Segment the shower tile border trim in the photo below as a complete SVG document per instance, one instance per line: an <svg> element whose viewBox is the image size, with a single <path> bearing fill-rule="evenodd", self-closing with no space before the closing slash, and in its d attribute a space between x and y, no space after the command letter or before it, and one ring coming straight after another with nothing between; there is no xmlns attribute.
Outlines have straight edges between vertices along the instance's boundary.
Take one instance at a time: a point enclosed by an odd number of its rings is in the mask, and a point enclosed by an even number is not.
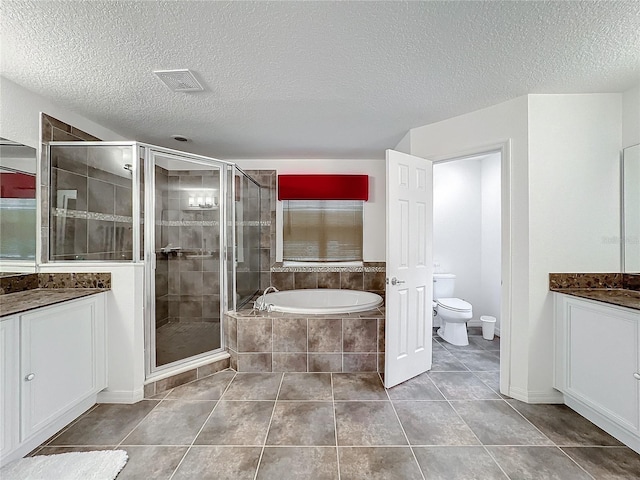
<svg viewBox="0 0 640 480"><path fill-rule="evenodd" d="M56 217L70 218L94 220L111 221L122 223L133 223L133 217L110 214L83 211L59 208L52 208L52 215Z"/></svg>
<svg viewBox="0 0 640 480"><path fill-rule="evenodd" d="M362 273L368 272L373 273L386 273L386 266L385 262L364 262L363 266L352 266L348 267L330 266L305 266L285 267L281 261L271 266L270 272L275 273L308 273L333 272L339 272Z"/></svg>

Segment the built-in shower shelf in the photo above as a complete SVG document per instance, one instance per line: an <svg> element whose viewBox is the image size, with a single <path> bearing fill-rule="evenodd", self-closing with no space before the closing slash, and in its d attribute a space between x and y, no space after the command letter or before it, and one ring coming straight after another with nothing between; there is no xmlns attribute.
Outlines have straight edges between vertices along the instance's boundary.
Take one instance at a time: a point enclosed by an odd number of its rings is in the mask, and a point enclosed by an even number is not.
<svg viewBox="0 0 640 480"><path fill-rule="evenodd" d="M208 258L217 258L218 255L217 252L213 252L209 254L185 254L185 257L189 259Z"/></svg>
<svg viewBox="0 0 640 480"><path fill-rule="evenodd" d="M216 205L204 205L202 206L188 206L181 208L181 210L186 211L203 211L218 210L220 206Z"/></svg>

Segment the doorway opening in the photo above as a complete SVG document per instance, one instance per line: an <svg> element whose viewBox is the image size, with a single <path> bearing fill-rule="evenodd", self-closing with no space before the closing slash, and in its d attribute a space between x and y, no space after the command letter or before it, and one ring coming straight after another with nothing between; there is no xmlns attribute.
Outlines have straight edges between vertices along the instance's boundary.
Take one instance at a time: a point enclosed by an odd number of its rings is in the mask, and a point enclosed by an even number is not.
<svg viewBox="0 0 640 480"><path fill-rule="evenodd" d="M508 395L510 388L511 350L510 332L511 318L511 261L510 182L510 140L505 142L431 159L434 163L434 272L439 273L456 273L455 297L462 298L473 305L473 317L468 324L469 331L479 335L481 326L480 316L496 317L496 335L500 337L499 355L500 359L500 392Z"/></svg>
<svg viewBox="0 0 640 480"><path fill-rule="evenodd" d="M472 316L476 321L491 310L500 321L499 330L500 337L499 358L493 353L492 369L496 374L495 383L499 385L500 392L508 395L510 391L511 351L511 237L510 140L504 142L432 158L422 158L391 150L387 150L387 271L385 341L385 386L389 388L432 368L432 309L427 307L427 298L431 306L434 263L440 271L444 268L459 268L452 263L444 266L436 257L434 262L432 236L434 221L432 217L433 185L432 175L435 165L470 159L487 159L485 173L492 171L494 175L486 175L485 202L487 209L499 210L486 225L484 242L493 250L486 253L485 274L485 279L491 279L487 289L491 294L491 302L486 302L482 295L486 293L480 289L478 304L481 309ZM470 249L475 252L476 282L482 284L482 192L482 174L476 190L479 208L475 223L478 234ZM448 219L449 223L459 224L459 214ZM468 233L463 229L454 234L464 236ZM482 173L482 163L475 166ZM417 172L410 174L412 167ZM413 242L415 247L407 248Z"/></svg>

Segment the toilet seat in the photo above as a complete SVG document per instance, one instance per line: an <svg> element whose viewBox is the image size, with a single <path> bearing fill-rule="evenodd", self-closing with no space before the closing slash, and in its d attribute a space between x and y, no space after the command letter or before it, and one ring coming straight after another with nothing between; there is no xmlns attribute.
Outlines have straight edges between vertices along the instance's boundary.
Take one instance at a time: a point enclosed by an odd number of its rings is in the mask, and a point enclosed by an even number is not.
<svg viewBox="0 0 640 480"><path fill-rule="evenodd" d="M438 306L445 309L456 312L468 312L472 311L472 305L464 300L457 298L438 298L437 301Z"/></svg>

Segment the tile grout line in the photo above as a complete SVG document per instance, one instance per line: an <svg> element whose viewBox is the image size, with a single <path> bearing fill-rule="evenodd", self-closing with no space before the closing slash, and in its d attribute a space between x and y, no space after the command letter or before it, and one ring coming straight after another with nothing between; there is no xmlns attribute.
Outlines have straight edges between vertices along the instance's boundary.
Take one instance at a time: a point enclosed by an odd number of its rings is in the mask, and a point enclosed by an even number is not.
<svg viewBox="0 0 640 480"><path fill-rule="evenodd" d="M555 442L545 434L534 424L528 419L510 403L505 399L505 403L512 409L530 425L545 438L550 441L553 446L557 446Z"/></svg>
<svg viewBox="0 0 640 480"><path fill-rule="evenodd" d="M435 387L445 399L451 408L458 417L469 430L477 440L479 444L503 473L507 479L511 479L495 458L487 448L487 447L481 440L475 432L455 408L451 402L444 394L441 390L431 378L429 375L429 378ZM462 361L461 363L467 368L469 368ZM455 359L459 361L455 356L454 354Z"/></svg>
<svg viewBox="0 0 640 480"><path fill-rule="evenodd" d="M527 422L537 430L537 431L551 442L552 442L552 446L556 448L562 452L562 454L568 458L584 472L590 477L595 478L591 474L584 469L579 463L570 456L548 436L541 431L537 426L530 421L519 411L515 408L512 404L505 400L508 405ZM545 446L551 446L550 444Z"/></svg>
<svg viewBox="0 0 640 480"><path fill-rule="evenodd" d="M254 476L254 480L258 479L257 478L267 441L275 411L283 382L285 373L281 373L281 378L278 389L276 395L272 412L267 429L259 458L257 463L256 470Z"/></svg>
<svg viewBox="0 0 640 480"><path fill-rule="evenodd" d="M144 420L146 420L149 416L160 404L164 402L164 399L160 399L162 400L158 400L156 405L138 422L136 424L123 438L116 446L116 449L120 447L122 444Z"/></svg>
<svg viewBox="0 0 640 480"><path fill-rule="evenodd" d="M87 415L96 409L100 404L96 403L88 409L81 415L58 432L56 433L47 440L46 443L40 445L31 451L38 451L45 447L51 446L51 442L55 441L58 438Z"/></svg>
<svg viewBox="0 0 640 480"><path fill-rule="evenodd" d="M345 373L344 364L344 318L341 318L340 321L341 340L340 344L341 364L341 373Z"/></svg>
<svg viewBox="0 0 640 480"><path fill-rule="evenodd" d="M512 445L515 447L548 447L552 446L558 449L591 478L593 478L590 474L546 435L536 426L531 422L520 412L504 398L500 398L537 431L545 438L552 442L553 445ZM487 446L480 442L484 449L491 457L505 475L510 478L492 453L488 450ZM484 384L486 384L481 378L476 375L476 373L482 373L482 371L473 371L469 369L470 372ZM469 368L466 364L455 355L453 351L448 351L467 368ZM461 419L466 424L453 405L449 402L451 406ZM500 357L491 351L485 350L496 356ZM476 434L471 430L474 435L480 441ZM491 390L495 392L495 390L487 385ZM501 392L497 392L499 396ZM466 425L471 429L468 424Z"/></svg>
<svg viewBox="0 0 640 480"><path fill-rule="evenodd" d="M191 450L196 440L213 414L216 409L220 403L225 393L226 393L230 386L237 376L237 372L235 372L233 378L229 381L227 385L221 394L215 405L194 437L191 443L188 447L169 478L169 480L173 478L177 471L184 461L187 455Z"/></svg>
<svg viewBox="0 0 640 480"><path fill-rule="evenodd" d="M338 439L337 420L335 398L334 390L333 373L330 373L331 385L332 400L334 423L334 431L336 446L337 471L338 475L338 480L341 480L340 466L339 453Z"/></svg>
<svg viewBox="0 0 640 480"><path fill-rule="evenodd" d="M415 464L417 467L423 480L427 480L425 476L415 454L413 447L407 435L404 427L401 421L391 398L388 390L383 383L382 387L383 387L389 403L393 410L399 425L400 425L401 429L409 447L412 455L414 459Z"/></svg>

